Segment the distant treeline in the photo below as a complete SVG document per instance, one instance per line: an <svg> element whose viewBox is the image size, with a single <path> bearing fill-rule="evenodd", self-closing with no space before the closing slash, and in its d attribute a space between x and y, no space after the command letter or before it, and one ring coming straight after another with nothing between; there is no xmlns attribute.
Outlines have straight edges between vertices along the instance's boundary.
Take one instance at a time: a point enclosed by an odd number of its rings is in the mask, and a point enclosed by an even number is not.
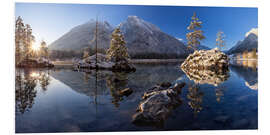
<svg viewBox="0 0 270 135"><path fill-rule="evenodd" d="M132 54L129 56L133 59L174 59L185 58L188 56L186 55L181 55L172 53L170 54L154 53L149 53L145 54L143 53L139 54L141 53L135 53L137 54Z"/></svg>
<svg viewBox="0 0 270 135"><path fill-rule="evenodd" d="M88 49L78 50L80 51L68 50L50 50L50 54L49 56L51 60L64 60L76 58L83 58L84 53L85 51L89 52L90 56L95 54L95 49L87 48ZM187 56L188 55L170 54L152 53L146 53L148 54L141 53L137 53L135 54L130 54L130 57L133 59L173 59L186 58ZM104 49L98 49L98 53L106 54L106 50Z"/></svg>

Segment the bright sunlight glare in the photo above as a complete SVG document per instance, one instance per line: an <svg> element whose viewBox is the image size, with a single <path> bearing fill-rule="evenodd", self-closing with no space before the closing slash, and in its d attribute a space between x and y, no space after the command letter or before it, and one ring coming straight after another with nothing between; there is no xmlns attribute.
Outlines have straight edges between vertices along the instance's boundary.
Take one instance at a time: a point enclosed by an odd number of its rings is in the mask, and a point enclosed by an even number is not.
<svg viewBox="0 0 270 135"><path fill-rule="evenodd" d="M32 46L32 48L34 51L38 51L40 47L40 44L37 42L35 42Z"/></svg>

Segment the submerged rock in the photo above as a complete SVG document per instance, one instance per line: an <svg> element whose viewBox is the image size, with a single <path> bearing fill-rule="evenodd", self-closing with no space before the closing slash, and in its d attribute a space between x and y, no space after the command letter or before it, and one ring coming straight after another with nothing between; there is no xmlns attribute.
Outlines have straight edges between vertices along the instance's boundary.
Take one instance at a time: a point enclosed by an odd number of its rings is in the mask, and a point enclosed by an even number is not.
<svg viewBox="0 0 270 135"><path fill-rule="evenodd" d="M215 49L208 50L204 50L196 51L192 54L189 55L183 63L182 62L181 68L190 69L204 69L211 70L215 69L216 70L223 69L227 69L229 64L229 59L227 55L220 51L219 50L218 48L213 48Z"/></svg>
<svg viewBox="0 0 270 135"><path fill-rule="evenodd" d="M169 83L165 83L168 85L157 85L147 91L149 92L145 92L143 96L142 97L143 101L140 104L137 109L137 113L133 115L133 123L139 125L148 123L150 124L154 124L163 123L169 115L172 109L181 104L181 99L177 95L181 92L181 88L183 88L185 84L186 83L177 84L174 86L169 85Z"/></svg>
<svg viewBox="0 0 270 135"><path fill-rule="evenodd" d="M20 62L17 66L17 67L26 68L43 68L50 67L48 68L54 67L54 64L49 60L45 58L41 58L39 59L26 59Z"/></svg>
<svg viewBox="0 0 270 135"><path fill-rule="evenodd" d="M76 69L85 69L83 68L92 69L105 69L115 71L135 71L136 69L127 61L114 62L112 61L107 60L106 55L99 53L97 55L97 62L96 59L96 55L93 55L86 58L75 63L74 65Z"/></svg>

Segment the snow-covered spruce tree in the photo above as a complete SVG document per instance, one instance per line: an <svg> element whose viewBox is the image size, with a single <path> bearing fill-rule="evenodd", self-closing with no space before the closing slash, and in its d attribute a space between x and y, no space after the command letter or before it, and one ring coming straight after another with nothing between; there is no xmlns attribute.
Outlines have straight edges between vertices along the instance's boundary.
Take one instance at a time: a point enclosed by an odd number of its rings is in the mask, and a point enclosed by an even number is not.
<svg viewBox="0 0 270 135"><path fill-rule="evenodd" d="M16 65L21 62L21 61L23 58L22 54L24 41L25 37L25 27L22 19L20 16L16 19L15 28L15 63Z"/></svg>
<svg viewBox="0 0 270 135"><path fill-rule="evenodd" d="M127 63L129 58L130 58L128 53L127 48L125 45L126 44L124 40L124 38L121 32L119 27L118 27L113 31L112 35L111 44L110 42L110 47L107 51L107 57L108 59L117 63L119 62L123 62Z"/></svg>
<svg viewBox="0 0 270 135"><path fill-rule="evenodd" d="M24 47L23 52L25 56L24 56L25 58L23 59L29 60L27 59L31 58L32 54L32 44L35 40L35 38L32 34L32 29L30 25L28 24L26 24L25 31Z"/></svg>
<svg viewBox="0 0 270 135"><path fill-rule="evenodd" d="M49 55L48 49L47 45L45 41L42 41L40 47L40 57L48 59Z"/></svg>
<svg viewBox="0 0 270 135"><path fill-rule="evenodd" d="M216 44L219 48L221 50L225 45L225 36L224 32L220 31L217 33Z"/></svg>
<svg viewBox="0 0 270 135"><path fill-rule="evenodd" d="M197 18L195 11L194 13L191 19L192 19L192 20L190 24L190 25L186 28L192 32L187 33L186 36L188 43L187 43L189 48L192 48L193 50L197 50L197 46L200 45L200 40L206 39L205 38L205 36L203 36L203 31L199 29L203 26L201 26L202 22L200 20L199 22L198 16Z"/></svg>

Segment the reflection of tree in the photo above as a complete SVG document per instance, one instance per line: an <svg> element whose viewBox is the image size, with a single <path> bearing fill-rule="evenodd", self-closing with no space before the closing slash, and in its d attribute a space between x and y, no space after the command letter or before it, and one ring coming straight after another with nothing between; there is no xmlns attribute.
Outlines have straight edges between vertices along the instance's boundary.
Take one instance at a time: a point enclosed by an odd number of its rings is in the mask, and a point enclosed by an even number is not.
<svg viewBox="0 0 270 135"><path fill-rule="evenodd" d="M36 78L31 76L31 72L29 70L25 70L24 75L20 70L16 70L15 85L15 93L16 99L15 97L16 103L16 112L24 113L26 111L32 107L34 103L34 99L36 96L37 91L35 90L36 84Z"/></svg>
<svg viewBox="0 0 270 135"><path fill-rule="evenodd" d="M203 109L201 105L203 100L203 95L204 95L202 91L199 90L199 85L195 84L191 85L193 84L189 84L188 92L187 97L190 101L188 103L190 107L194 110L194 114L196 115L198 113Z"/></svg>
<svg viewBox="0 0 270 135"><path fill-rule="evenodd" d="M219 86L215 89L216 101L219 102L221 101L221 99L224 95L224 91L226 90L225 86L219 85L221 86Z"/></svg>
<svg viewBox="0 0 270 135"><path fill-rule="evenodd" d="M42 90L45 91L47 90L47 86L48 86L50 82L49 71L42 71L39 76L39 80Z"/></svg>
<svg viewBox="0 0 270 135"><path fill-rule="evenodd" d="M113 98L112 103L116 106L114 107L119 107L119 101L122 101L123 100L123 96L124 95L120 94L120 90L126 87L128 82L127 77L128 77L127 73L121 72L115 72L114 74L107 77L106 80L107 87L110 89L111 95Z"/></svg>

